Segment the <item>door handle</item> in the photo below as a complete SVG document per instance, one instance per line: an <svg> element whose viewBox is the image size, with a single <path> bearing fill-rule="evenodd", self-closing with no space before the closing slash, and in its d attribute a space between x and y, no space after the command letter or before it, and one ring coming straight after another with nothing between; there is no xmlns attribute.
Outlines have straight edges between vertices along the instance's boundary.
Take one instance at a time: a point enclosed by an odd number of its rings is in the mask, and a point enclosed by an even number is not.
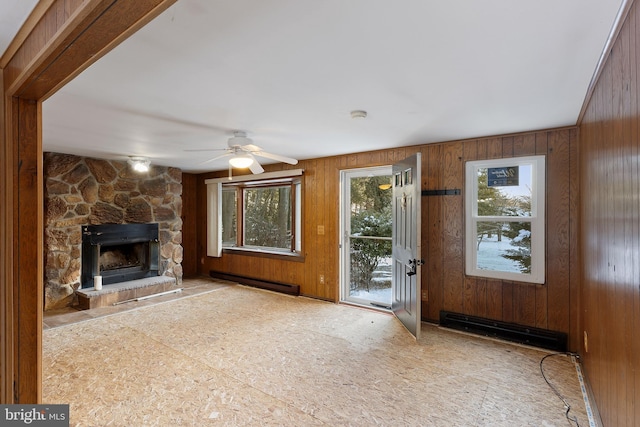
<svg viewBox="0 0 640 427"><path fill-rule="evenodd" d="M415 259L411 259L410 261L409 259L408 267L411 269L405 274L410 277L411 276L416 275L417 271L416 272L417 268L418 265L422 265L424 264L424 260L420 259L420 260Z"/></svg>
<svg viewBox="0 0 640 427"><path fill-rule="evenodd" d="M416 274L417 264L416 260L414 259L410 259L408 263L408 266L410 270L405 274L408 276L412 276Z"/></svg>

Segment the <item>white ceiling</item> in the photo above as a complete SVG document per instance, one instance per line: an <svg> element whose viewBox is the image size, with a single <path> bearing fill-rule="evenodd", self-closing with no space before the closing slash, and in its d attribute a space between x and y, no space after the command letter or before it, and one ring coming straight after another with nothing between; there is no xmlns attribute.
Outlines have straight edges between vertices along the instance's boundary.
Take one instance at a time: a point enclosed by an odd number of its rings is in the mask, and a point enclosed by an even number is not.
<svg viewBox="0 0 640 427"><path fill-rule="evenodd" d="M44 150L123 160L129 156L148 156L154 164L178 167L191 172L226 169L226 160L201 164L218 153L189 152L185 149L223 148L234 130L244 130L263 150L303 159L395 147L556 127L576 124L588 87L622 0L322 0L178 0L176 4L43 103ZM367 119L351 119L350 110L367 110Z"/></svg>

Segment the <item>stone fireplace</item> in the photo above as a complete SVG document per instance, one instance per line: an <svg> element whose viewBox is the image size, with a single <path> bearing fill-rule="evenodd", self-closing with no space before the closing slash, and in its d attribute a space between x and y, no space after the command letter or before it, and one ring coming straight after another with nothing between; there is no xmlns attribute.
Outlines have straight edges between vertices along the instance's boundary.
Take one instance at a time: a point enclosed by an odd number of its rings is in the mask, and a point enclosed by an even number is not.
<svg viewBox="0 0 640 427"><path fill-rule="evenodd" d="M44 172L45 186L44 197L45 213L44 218L45 310L78 304L77 290L93 287L93 279L97 268L103 277L103 285L114 284L119 281L142 277L167 276L180 285L182 277L182 174L179 169L152 165L147 173L134 172L125 161L105 160L55 153L44 153ZM155 235L142 238L136 228L156 228ZM125 225L125 231L115 238L112 229ZM99 242L98 236L110 236L111 240ZM82 252L93 250L91 256ZM98 226L107 227L100 232ZM113 272L114 267L121 271Z"/></svg>

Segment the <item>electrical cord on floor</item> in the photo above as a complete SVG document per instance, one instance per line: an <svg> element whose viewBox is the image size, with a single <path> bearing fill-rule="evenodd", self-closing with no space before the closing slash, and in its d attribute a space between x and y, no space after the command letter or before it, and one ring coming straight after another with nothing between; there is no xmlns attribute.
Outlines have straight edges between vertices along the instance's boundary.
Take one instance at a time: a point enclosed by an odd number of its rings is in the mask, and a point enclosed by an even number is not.
<svg viewBox="0 0 640 427"><path fill-rule="evenodd" d="M540 370L543 378L548 385L563 403L565 408L565 416L570 423L575 423L576 427L580 427L578 420L576 416L568 416L571 409L571 406L564 397L550 382L547 378L544 371L543 366L543 362L549 357L562 355L565 356L571 356L577 358L579 361L579 355L575 353L565 352L559 352L546 355L540 361Z"/></svg>

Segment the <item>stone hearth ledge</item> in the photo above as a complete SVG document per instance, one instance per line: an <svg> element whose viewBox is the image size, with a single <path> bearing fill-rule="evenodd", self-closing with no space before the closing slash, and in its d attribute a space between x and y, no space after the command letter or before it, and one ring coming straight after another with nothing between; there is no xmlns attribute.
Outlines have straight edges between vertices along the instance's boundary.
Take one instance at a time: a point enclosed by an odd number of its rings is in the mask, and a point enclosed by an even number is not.
<svg viewBox="0 0 640 427"><path fill-rule="evenodd" d="M168 276L156 276L136 280L118 283L103 286L101 290L97 291L93 288L85 288L75 291L78 297L79 307L84 310L113 305L115 303L151 295L158 293L177 289L176 278Z"/></svg>

